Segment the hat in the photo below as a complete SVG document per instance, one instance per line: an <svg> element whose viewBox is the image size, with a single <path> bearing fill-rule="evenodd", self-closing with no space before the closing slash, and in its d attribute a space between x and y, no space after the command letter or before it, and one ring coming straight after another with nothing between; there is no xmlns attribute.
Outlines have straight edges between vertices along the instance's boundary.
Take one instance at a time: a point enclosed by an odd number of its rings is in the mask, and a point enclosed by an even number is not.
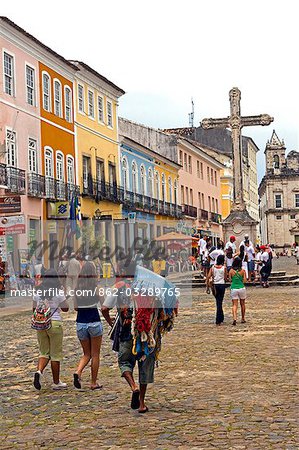
<svg viewBox="0 0 299 450"><path fill-rule="evenodd" d="M244 236L246 239L246 237L249 238L249 234L247 232Z"/></svg>
<svg viewBox="0 0 299 450"><path fill-rule="evenodd" d="M235 236L230 236L230 240L235 241L236 240Z"/></svg>
<svg viewBox="0 0 299 450"><path fill-rule="evenodd" d="M262 250L265 250L266 248L266 246L265 245L261 245L259 248Z"/></svg>

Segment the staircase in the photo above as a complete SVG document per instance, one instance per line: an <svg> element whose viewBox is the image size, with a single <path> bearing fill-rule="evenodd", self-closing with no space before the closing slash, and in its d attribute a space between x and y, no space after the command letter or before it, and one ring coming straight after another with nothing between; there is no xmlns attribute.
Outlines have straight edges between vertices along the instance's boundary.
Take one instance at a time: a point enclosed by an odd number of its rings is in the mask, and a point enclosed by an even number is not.
<svg viewBox="0 0 299 450"><path fill-rule="evenodd" d="M206 288L205 280L201 276L199 271L190 272L180 273L173 273L166 277L180 289L201 288ZM273 271L269 278L269 282L270 286L299 286L299 274L287 274L286 271ZM260 282L253 282L251 283L245 283L245 286L260 286Z"/></svg>

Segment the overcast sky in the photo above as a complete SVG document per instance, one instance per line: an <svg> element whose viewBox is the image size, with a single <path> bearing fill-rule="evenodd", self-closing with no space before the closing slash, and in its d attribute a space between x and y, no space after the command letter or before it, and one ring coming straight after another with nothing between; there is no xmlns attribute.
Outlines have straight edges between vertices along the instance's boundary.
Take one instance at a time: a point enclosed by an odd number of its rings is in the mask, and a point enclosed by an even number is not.
<svg viewBox="0 0 299 450"><path fill-rule="evenodd" d="M267 113L274 117L274 122L268 127L250 127L243 129L243 134L252 137L260 150L258 157L259 180L264 172L264 148L274 129L285 142L287 150L299 150L298 139L298 71L297 67L298 17L295 9L296 1L256 0L245 2L238 0L215 0L211 1L193 0L126 0L87 0L80 2L65 0L52 0L47 3L35 0L12 0L1 5L1 15L5 15L66 58L82 60L125 90L126 94L121 98L119 112L121 116L158 128L188 126L188 114L191 110L191 96L195 105L195 126L205 117L226 117L229 113L228 91L236 85L242 92L241 111L245 116Z"/></svg>

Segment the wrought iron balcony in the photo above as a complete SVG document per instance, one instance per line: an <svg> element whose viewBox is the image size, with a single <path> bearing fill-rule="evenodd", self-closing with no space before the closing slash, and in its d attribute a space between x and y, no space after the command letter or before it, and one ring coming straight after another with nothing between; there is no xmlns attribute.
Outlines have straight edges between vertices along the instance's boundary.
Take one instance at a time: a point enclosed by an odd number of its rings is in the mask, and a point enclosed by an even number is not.
<svg viewBox="0 0 299 450"><path fill-rule="evenodd" d="M183 215L188 216L195 218L197 218L197 208L193 206L184 204L183 206L182 204L182 211Z"/></svg>
<svg viewBox="0 0 299 450"><path fill-rule="evenodd" d="M80 196L80 187L77 185L71 183L67 183L66 186L66 200L71 200L73 196Z"/></svg>
<svg viewBox="0 0 299 450"><path fill-rule="evenodd" d="M25 170L9 166L6 167L7 179L7 188L11 193L25 194L26 187L25 178Z"/></svg>
<svg viewBox="0 0 299 450"><path fill-rule="evenodd" d="M198 218L199 220L203 220L207 221L209 218L209 212L203 209L198 209Z"/></svg>
<svg viewBox="0 0 299 450"><path fill-rule="evenodd" d="M211 212L210 215L210 220L215 223L219 223L217 224L221 223L221 215L217 213Z"/></svg>
<svg viewBox="0 0 299 450"><path fill-rule="evenodd" d="M103 181L96 180L94 186L96 201L107 200L105 201L110 201L116 203L122 203L123 201L124 194L122 189L118 187L116 183L106 183Z"/></svg>
<svg viewBox="0 0 299 450"><path fill-rule="evenodd" d="M45 177L45 198L48 200L52 200L52 201L56 200L56 194L55 183L55 179L52 177Z"/></svg>
<svg viewBox="0 0 299 450"><path fill-rule="evenodd" d="M27 195L32 197L43 198L45 197L45 177L39 174L35 173L28 173L27 178Z"/></svg>
<svg viewBox="0 0 299 450"><path fill-rule="evenodd" d="M65 201L67 197L66 185L64 181L59 180L55 180L55 194L56 200L61 201Z"/></svg>
<svg viewBox="0 0 299 450"><path fill-rule="evenodd" d="M138 210L154 214L158 214L168 216L179 218L182 216L182 210L181 206L171 203L160 200L141 194L130 191L125 191L123 194L123 199L122 203L129 209L134 210Z"/></svg>
<svg viewBox="0 0 299 450"><path fill-rule="evenodd" d="M0 186L7 187L7 177L6 164L0 163Z"/></svg>

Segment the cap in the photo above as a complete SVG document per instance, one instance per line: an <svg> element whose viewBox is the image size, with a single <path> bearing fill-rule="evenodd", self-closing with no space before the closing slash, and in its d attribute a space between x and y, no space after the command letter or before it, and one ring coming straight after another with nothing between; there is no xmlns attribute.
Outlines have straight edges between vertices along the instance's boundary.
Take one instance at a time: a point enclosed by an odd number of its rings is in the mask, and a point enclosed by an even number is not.
<svg viewBox="0 0 299 450"><path fill-rule="evenodd" d="M236 241L234 240L236 240L235 236L230 236L230 240Z"/></svg>

